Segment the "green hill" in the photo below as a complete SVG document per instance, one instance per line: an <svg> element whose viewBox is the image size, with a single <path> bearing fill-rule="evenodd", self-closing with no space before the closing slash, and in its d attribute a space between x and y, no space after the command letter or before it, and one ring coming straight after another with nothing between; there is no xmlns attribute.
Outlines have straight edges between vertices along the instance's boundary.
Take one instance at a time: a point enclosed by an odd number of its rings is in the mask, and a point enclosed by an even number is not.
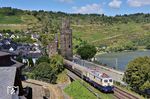
<svg viewBox="0 0 150 99"><path fill-rule="evenodd" d="M108 16L96 14L69 14L61 12L43 11L44 10L36 11L31 11L25 10L15 9L8 7L4 7L6 8L0 8L0 30L6 29L17 30L15 29L27 31L28 30L42 34L49 33L45 35L50 35L55 33L58 32L59 26L60 28L62 18L66 18L66 17L71 19L71 27L73 30L73 35L75 38L80 38L92 44L94 44L99 47L102 46L108 46L114 50L130 49L131 46L146 46L150 41L148 40L150 37L150 14L136 13L137 14L125 15L117 15L113 17L112 16ZM14 25L8 26L5 24L16 24L18 25ZM78 39L74 42L78 42Z"/></svg>

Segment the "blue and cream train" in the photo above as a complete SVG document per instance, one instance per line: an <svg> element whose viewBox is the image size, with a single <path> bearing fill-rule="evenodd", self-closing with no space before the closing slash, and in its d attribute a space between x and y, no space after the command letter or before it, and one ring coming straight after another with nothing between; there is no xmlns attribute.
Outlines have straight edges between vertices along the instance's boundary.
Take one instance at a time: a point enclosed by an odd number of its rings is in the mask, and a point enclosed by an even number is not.
<svg viewBox="0 0 150 99"><path fill-rule="evenodd" d="M95 87L104 92L113 92L114 88L113 83L113 79L106 74L104 73L100 73L100 72L96 70L92 70L90 69L79 65L67 60L64 60L64 65L65 63L66 68L73 72L77 75L82 78L86 81L93 85Z"/></svg>

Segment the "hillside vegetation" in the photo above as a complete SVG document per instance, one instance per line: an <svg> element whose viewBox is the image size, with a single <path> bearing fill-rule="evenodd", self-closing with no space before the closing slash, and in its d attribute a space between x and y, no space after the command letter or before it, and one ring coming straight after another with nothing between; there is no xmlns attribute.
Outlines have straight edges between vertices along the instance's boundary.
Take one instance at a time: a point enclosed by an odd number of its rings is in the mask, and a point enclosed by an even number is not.
<svg viewBox="0 0 150 99"><path fill-rule="evenodd" d="M17 30L15 29L26 31L30 31L38 33L43 36L45 37L44 35L49 35L47 36L48 37L58 32L60 27L62 18L70 18L71 20L71 27L73 30L73 35L74 37L77 41L73 43L75 43L79 40L77 39L81 39L95 45L99 47L108 46L109 50L116 51L128 50L130 49L145 48L145 46L148 46L150 35L150 14L136 13L137 14L125 15L117 15L113 17L111 16L105 16L103 13L102 15L96 14L67 14L62 12L42 11L44 10L36 11L30 11L26 10L14 9L7 7L3 8L0 8L0 30L6 29ZM16 26L12 26L2 25L4 24L21 24ZM136 48L131 48L132 46L136 46ZM149 38L147 39L144 38Z"/></svg>
<svg viewBox="0 0 150 99"><path fill-rule="evenodd" d="M74 99L96 99L96 95L95 97L88 89L85 88L87 87L85 87L78 82L80 81L75 81L73 82L63 90L68 94Z"/></svg>

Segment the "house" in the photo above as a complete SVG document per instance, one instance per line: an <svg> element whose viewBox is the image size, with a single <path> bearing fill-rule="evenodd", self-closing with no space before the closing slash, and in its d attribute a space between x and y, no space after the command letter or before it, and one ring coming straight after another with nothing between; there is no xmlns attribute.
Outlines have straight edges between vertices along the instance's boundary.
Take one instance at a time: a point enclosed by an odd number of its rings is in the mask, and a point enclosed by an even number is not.
<svg viewBox="0 0 150 99"><path fill-rule="evenodd" d="M16 37L13 33L10 37L12 39Z"/></svg>
<svg viewBox="0 0 150 99"><path fill-rule="evenodd" d="M29 59L30 57L35 65L37 63L35 62L39 59L38 58L42 56L42 53L36 52L32 52L28 53L28 54L23 56L22 61L24 63L29 64Z"/></svg>
<svg viewBox="0 0 150 99"><path fill-rule="evenodd" d="M10 39L4 39L0 42L1 44L0 43L1 50L9 52L12 52L16 50L18 45L18 44L14 42Z"/></svg>
<svg viewBox="0 0 150 99"><path fill-rule="evenodd" d="M0 32L0 38L1 40L3 36Z"/></svg>
<svg viewBox="0 0 150 99"><path fill-rule="evenodd" d="M3 36L1 32L0 35L1 38Z"/></svg>
<svg viewBox="0 0 150 99"><path fill-rule="evenodd" d="M12 55L8 53L0 51L0 61L1 59L0 64L0 99L27 99L24 96L24 92L23 87L21 81L21 75L22 69L24 65L16 61L11 58Z"/></svg>
<svg viewBox="0 0 150 99"><path fill-rule="evenodd" d="M13 52L14 50L14 48L12 47L10 47L9 52Z"/></svg>
<svg viewBox="0 0 150 99"><path fill-rule="evenodd" d="M39 35L35 34L31 34L31 39L36 40L38 40L39 39Z"/></svg>
<svg viewBox="0 0 150 99"><path fill-rule="evenodd" d="M16 38L18 39L19 37L17 34Z"/></svg>
<svg viewBox="0 0 150 99"><path fill-rule="evenodd" d="M5 39L7 38L4 39L1 41L3 44L8 45L11 43L11 39Z"/></svg>
<svg viewBox="0 0 150 99"><path fill-rule="evenodd" d="M17 55L21 56L22 57L22 61L23 63L27 63L28 64L29 63L28 59L31 58L32 58L33 63L35 64L38 58L41 57L42 53L39 47L40 46L33 45L35 44L31 45L27 44L22 44L24 45L19 45L14 53Z"/></svg>

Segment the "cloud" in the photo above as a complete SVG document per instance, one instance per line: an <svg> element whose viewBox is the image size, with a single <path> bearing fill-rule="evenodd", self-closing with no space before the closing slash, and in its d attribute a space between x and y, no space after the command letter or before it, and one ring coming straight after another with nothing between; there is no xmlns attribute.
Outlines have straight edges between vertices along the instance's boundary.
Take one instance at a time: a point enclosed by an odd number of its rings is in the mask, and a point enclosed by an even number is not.
<svg viewBox="0 0 150 99"><path fill-rule="evenodd" d="M118 0L112 0L108 5L112 8L120 8L120 7L122 3L122 1Z"/></svg>
<svg viewBox="0 0 150 99"><path fill-rule="evenodd" d="M80 7L72 7L72 8L74 11L74 13L89 14L102 14L103 12L102 8L100 4L92 3L94 4L90 4Z"/></svg>
<svg viewBox="0 0 150 99"><path fill-rule="evenodd" d="M72 0L56 0L62 3L72 3L74 1Z"/></svg>
<svg viewBox="0 0 150 99"><path fill-rule="evenodd" d="M127 2L129 6L134 7L139 7L147 5L150 5L150 0L128 0Z"/></svg>

